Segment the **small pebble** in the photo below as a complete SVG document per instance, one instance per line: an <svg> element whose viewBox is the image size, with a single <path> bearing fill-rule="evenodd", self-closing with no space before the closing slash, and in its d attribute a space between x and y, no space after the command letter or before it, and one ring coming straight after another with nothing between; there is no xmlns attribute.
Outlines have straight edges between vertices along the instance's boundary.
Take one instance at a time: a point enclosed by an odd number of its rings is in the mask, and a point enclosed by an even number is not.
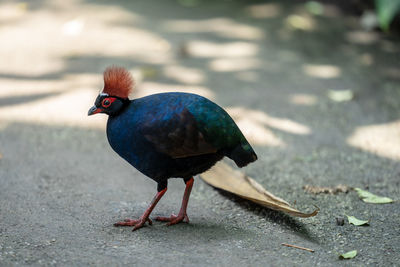
<svg viewBox="0 0 400 267"><path fill-rule="evenodd" d="M336 218L336 221L337 225L342 226L344 225L344 219L345 218L340 217Z"/></svg>

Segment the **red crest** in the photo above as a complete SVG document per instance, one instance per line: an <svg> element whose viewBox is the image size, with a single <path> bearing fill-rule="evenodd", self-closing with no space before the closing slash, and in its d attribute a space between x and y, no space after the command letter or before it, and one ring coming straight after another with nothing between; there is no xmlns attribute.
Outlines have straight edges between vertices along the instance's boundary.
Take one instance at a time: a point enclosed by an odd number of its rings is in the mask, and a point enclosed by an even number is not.
<svg viewBox="0 0 400 267"><path fill-rule="evenodd" d="M103 74L104 78L104 86L103 93L106 93L111 96L117 96L123 98L127 98L132 90L134 85L134 81L130 73L124 67L111 66L106 69Z"/></svg>

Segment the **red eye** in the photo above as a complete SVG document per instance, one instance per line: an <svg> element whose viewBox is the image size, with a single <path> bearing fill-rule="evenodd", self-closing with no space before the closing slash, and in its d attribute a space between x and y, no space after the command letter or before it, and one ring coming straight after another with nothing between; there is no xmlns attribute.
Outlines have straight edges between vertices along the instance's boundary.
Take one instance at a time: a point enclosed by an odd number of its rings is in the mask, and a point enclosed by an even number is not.
<svg viewBox="0 0 400 267"><path fill-rule="evenodd" d="M110 106L111 104L110 100L107 98L102 101L102 106L106 108Z"/></svg>

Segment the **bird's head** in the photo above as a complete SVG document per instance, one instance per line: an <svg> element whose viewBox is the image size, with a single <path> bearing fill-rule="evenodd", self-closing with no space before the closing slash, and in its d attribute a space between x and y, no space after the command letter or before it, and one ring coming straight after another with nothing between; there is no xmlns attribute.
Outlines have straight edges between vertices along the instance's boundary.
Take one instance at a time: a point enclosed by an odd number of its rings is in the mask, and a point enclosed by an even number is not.
<svg viewBox="0 0 400 267"><path fill-rule="evenodd" d="M125 69L121 67L112 66L107 68L104 72L104 87L102 91L98 96L95 101L94 106L89 109L88 114L89 115L100 113L105 113L109 115L116 115L130 102L128 97L133 87L134 82L132 77L130 73Z"/></svg>

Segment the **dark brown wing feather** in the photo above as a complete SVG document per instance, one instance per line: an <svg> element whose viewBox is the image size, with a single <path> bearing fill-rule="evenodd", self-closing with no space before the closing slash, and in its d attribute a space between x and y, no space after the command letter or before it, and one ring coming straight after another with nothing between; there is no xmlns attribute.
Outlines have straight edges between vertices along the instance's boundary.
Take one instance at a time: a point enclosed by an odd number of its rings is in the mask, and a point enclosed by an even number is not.
<svg viewBox="0 0 400 267"><path fill-rule="evenodd" d="M166 120L159 120L155 119L143 125L142 132L145 138L154 145L155 149L160 152L168 155L174 158L182 158L207 154L218 152L217 149L207 142L204 138L203 134L199 131L194 117L187 109L183 109L181 113L176 113L170 118Z"/></svg>

